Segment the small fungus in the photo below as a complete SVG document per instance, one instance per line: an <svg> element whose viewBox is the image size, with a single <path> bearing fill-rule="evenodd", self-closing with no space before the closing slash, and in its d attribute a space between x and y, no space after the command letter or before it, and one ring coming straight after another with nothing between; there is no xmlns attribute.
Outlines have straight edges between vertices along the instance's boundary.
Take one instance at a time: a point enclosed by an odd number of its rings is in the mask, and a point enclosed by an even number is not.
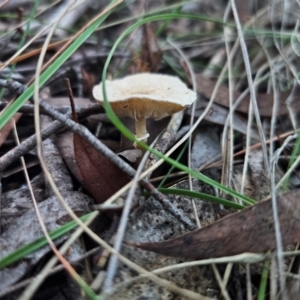
<svg viewBox="0 0 300 300"><path fill-rule="evenodd" d="M180 111L188 107L196 100L197 96L192 90L188 89L186 85L179 79L173 76L150 73L138 73L140 74L130 75L123 78L110 81L106 79L106 88L107 98L112 108L117 115L121 117L131 116L135 121L136 138L141 141L147 142L148 135L146 128L146 119L149 118L161 119ZM103 106L104 100L102 88L102 83L94 87L93 92L94 98L99 101Z"/></svg>

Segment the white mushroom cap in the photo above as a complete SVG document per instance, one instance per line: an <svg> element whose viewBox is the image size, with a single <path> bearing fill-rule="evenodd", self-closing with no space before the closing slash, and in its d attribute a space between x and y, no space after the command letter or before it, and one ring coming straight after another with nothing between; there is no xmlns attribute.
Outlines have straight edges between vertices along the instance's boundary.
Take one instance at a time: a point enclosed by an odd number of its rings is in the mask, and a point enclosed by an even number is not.
<svg viewBox="0 0 300 300"><path fill-rule="evenodd" d="M115 113L119 116L130 116L136 120L140 118L151 118L160 119L180 111L189 106L196 100L197 96L192 90L188 89L186 85L179 79L173 76L149 73L138 73L140 74L130 75L122 79L113 80L113 81L106 80L106 90L108 99ZM93 88L93 94L96 100L103 104L104 100L101 83Z"/></svg>

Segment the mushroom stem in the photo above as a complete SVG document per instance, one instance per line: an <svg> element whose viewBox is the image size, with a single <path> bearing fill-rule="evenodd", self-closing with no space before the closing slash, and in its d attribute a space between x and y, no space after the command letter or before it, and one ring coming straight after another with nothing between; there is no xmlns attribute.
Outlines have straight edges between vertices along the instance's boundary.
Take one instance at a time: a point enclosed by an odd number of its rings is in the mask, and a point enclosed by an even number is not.
<svg viewBox="0 0 300 300"><path fill-rule="evenodd" d="M139 140L144 142L147 143L147 137L150 135L147 133L146 126L146 118L137 118L135 121L136 134L136 138Z"/></svg>

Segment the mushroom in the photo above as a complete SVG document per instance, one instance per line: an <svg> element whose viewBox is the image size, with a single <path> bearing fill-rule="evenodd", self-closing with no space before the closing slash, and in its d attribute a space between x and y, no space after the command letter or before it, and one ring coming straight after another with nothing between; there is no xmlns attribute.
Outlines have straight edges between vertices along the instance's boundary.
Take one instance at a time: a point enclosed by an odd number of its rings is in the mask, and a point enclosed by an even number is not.
<svg viewBox="0 0 300 300"><path fill-rule="evenodd" d="M150 73L138 73L140 74L130 75L123 78L110 81L106 79L106 91L108 100L112 108L117 115L121 117L130 116L135 120L136 136L138 140L146 142L149 135L146 129L146 119L149 118L161 119L180 111L191 105L198 96L191 90L179 79L173 76ZM103 106L104 100L102 88L102 83L94 87L93 92L94 98L99 101Z"/></svg>

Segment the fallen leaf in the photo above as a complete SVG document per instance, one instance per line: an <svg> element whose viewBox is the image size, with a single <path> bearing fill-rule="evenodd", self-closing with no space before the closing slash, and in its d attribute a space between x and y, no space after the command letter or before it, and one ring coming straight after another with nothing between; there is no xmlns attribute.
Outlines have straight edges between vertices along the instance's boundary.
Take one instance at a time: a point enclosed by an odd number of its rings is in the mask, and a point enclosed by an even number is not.
<svg viewBox="0 0 300 300"><path fill-rule="evenodd" d="M159 46L156 36L153 31L150 24L148 23L144 25L143 24L142 43L142 48L141 57L142 65L143 65L151 72L155 72L159 69L161 60L162 58L162 52Z"/></svg>
<svg viewBox="0 0 300 300"><path fill-rule="evenodd" d="M134 57L132 66L131 67L131 73L150 72L157 72L159 68L162 57L162 52L154 32L153 31L150 24L144 24L142 29L141 52Z"/></svg>
<svg viewBox="0 0 300 300"><path fill-rule="evenodd" d="M272 204L271 200L266 200L245 209L240 212L234 213L219 220L203 228L182 235L176 238L157 243L133 243L127 242L127 244L149 251L168 256L179 257L190 259L203 259L220 257L234 255L246 252L257 253L263 252L276 248L276 243L273 216ZM300 189L286 193L282 196L278 196L277 201L278 214L283 245L300 242L300 225L299 221L300 207L299 199L300 193Z"/></svg>
<svg viewBox="0 0 300 300"><path fill-rule="evenodd" d="M96 150L86 141L77 135L75 134L73 138L74 146L75 157L77 164L82 176L83 181L81 182L93 197L96 203L102 203L130 181L129 180L128 176L112 163L111 163L109 159L101 154Z"/></svg>
<svg viewBox="0 0 300 300"><path fill-rule="evenodd" d="M86 92L90 92L90 94L92 90L94 85L96 84L96 80L95 76L91 73L87 71L83 68L81 70L83 79L84 81L84 87Z"/></svg>
<svg viewBox="0 0 300 300"><path fill-rule="evenodd" d="M88 142L79 136L75 134L73 135L74 155L81 176L78 176L81 183L87 190L98 204L102 203L115 193L121 188L129 182L128 176L116 166L106 157L100 153ZM75 109L75 104L72 95L70 95L72 113L74 121L78 122L78 121Z"/></svg>
<svg viewBox="0 0 300 300"><path fill-rule="evenodd" d="M259 110L260 115L266 117L272 117L273 98L274 98L273 94L267 94L257 93L257 102ZM216 84L216 81L207 78L199 74L197 76L197 89L199 93L210 99L214 88ZM219 88L215 98L216 103L229 108L229 88L223 85L219 87ZM278 92L279 96L279 100L278 115L284 115L288 114L288 109L286 103L287 98L291 95L292 91L290 90ZM250 95L248 94L237 108L236 110L248 114L249 107ZM300 110L300 105L299 96L297 96L297 89L299 92L299 87L292 93L295 93L295 97L292 105L294 110ZM234 99L237 99L242 93L235 91L234 94Z"/></svg>
<svg viewBox="0 0 300 300"><path fill-rule="evenodd" d="M67 131L57 135L56 141L56 145L58 149L69 169L72 174L76 177L78 181L82 183L83 182L83 178L80 171L76 161L75 158L73 139L73 132Z"/></svg>

